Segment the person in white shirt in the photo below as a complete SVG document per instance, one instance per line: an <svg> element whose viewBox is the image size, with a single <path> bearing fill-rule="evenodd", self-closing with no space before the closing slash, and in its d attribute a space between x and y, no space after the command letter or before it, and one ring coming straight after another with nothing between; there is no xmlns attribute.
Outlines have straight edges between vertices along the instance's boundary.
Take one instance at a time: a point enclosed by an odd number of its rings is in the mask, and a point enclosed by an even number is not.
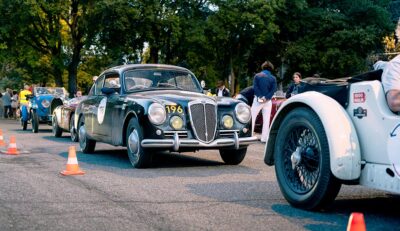
<svg viewBox="0 0 400 231"><path fill-rule="evenodd" d="M382 84L386 95L386 99L389 107L392 111L397 113L400 112L400 55L398 55L390 61L386 63L383 70L382 77Z"/></svg>

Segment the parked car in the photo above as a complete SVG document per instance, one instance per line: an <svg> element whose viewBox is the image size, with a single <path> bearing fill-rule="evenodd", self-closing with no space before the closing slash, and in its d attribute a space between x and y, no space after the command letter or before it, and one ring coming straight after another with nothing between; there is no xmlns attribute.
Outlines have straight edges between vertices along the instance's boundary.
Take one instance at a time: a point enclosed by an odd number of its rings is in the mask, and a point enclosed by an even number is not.
<svg viewBox="0 0 400 231"><path fill-rule="evenodd" d="M300 94L294 96L284 102L279 109L273 121L265 154L265 164L274 166L280 188L287 201L293 206L311 210L323 208L335 199L342 184L357 184L398 194L400 193L400 157L399 153L400 143L400 116L391 112L386 102L385 95L380 79L382 71L380 70L353 77L334 80L319 79L305 85Z"/></svg>
<svg viewBox="0 0 400 231"><path fill-rule="evenodd" d="M70 132L70 137L73 142L77 142L78 140L78 134L74 127L74 121L75 115L74 117L75 110L77 106L80 102L86 98L86 96L80 96L82 97L77 97L67 101L66 103L55 108L53 112L52 121L52 131L54 136L57 137L61 137L63 132Z"/></svg>
<svg viewBox="0 0 400 231"><path fill-rule="evenodd" d="M115 67L107 70L101 74L94 84L87 98L80 103L76 109L75 118L75 127L79 132L79 141L81 149L84 153L94 152L96 142L102 142L114 145L127 147L129 159L133 166L139 168L149 166L152 158L153 152L159 150L166 150L178 152L192 152L202 149L218 149L225 164L240 164L247 153L247 146L256 141L257 138L251 135L251 112L249 107L243 102L228 97L210 97L203 94L201 86L193 73L184 68L168 65L146 64L148 65L127 65Z"/></svg>
<svg viewBox="0 0 400 231"><path fill-rule="evenodd" d="M274 95L272 99L271 98L272 104L270 119L270 124L272 123L274 116L275 118L276 113L281 105L286 99L285 96L281 95ZM263 120L262 114L262 110L261 110L256 119L255 124L254 131L258 133L260 133L262 132Z"/></svg>
<svg viewBox="0 0 400 231"><path fill-rule="evenodd" d="M32 132L37 133L39 130L39 123L46 123L51 125L52 119L52 113L54 109L58 106L63 104L68 94L64 88L56 87L35 87L33 90L32 95L27 96L29 100L28 106L21 106L21 123L23 130L26 130L27 128L28 121L31 120L32 126Z"/></svg>

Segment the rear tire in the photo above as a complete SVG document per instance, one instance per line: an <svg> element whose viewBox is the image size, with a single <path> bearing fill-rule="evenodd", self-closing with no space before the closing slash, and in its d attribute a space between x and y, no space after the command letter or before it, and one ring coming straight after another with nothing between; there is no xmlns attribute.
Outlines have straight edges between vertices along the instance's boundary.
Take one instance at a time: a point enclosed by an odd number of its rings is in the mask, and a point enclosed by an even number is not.
<svg viewBox="0 0 400 231"><path fill-rule="evenodd" d="M330 167L330 156L328 140L322 123L316 113L310 109L306 108L297 108L287 114L280 125L276 139L274 156L275 160L275 171L280 188L284 197L292 206L308 210L318 210L330 204L335 198L340 190L341 184L339 180L332 175Z"/></svg>
<svg viewBox="0 0 400 231"><path fill-rule="evenodd" d="M52 119L52 130L55 137L61 137L62 133L62 129L59 126L57 120L58 122L56 115L54 115Z"/></svg>
<svg viewBox="0 0 400 231"><path fill-rule="evenodd" d="M96 143L96 141L91 139L87 136L87 134L85 126L84 117L82 116L79 120L78 128L79 130L79 142L81 150L84 153L93 153L95 149Z"/></svg>
<svg viewBox="0 0 400 231"><path fill-rule="evenodd" d="M141 142L143 139L143 131L136 118L132 118L129 122L126 132L126 141L128 156L131 163L134 168L145 168L150 166L152 161L152 156L153 156L150 150L141 147Z"/></svg>
<svg viewBox="0 0 400 231"><path fill-rule="evenodd" d="M32 132L34 133L38 133L39 125L39 118L37 113L35 112L37 111L32 111Z"/></svg>
<svg viewBox="0 0 400 231"><path fill-rule="evenodd" d="M219 150L220 154L221 157L224 162L225 163L229 165L237 165L241 163L245 157L247 152L247 147L236 150L237 149L223 149Z"/></svg>

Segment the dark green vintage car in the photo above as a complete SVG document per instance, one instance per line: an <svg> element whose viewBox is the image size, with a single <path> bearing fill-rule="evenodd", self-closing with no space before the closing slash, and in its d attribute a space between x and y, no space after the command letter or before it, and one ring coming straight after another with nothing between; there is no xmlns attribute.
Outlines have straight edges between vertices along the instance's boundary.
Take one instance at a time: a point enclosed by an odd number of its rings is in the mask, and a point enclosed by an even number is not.
<svg viewBox="0 0 400 231"><path fill-rule="evenodd" d="M201 86L193 73L184 68L168 65L146 64L134 64L114 67L103 72L93 85L87 98L79 103L75 115L75 127L79 133L79 141L81 149L84 153L94 152L96 142L102 142L117 146L126 146L129 158L133 166L137 168L146 167L150 165L153 153L162 150L167 150L175 152L191 152L203 149L218 149L224 162L228 164L240 164L245 157L248 145L256 141L256 137L252 136L251 129L251 114L250 109L245 103L231 98L221 97L209 97L203 94Z"/></svg>

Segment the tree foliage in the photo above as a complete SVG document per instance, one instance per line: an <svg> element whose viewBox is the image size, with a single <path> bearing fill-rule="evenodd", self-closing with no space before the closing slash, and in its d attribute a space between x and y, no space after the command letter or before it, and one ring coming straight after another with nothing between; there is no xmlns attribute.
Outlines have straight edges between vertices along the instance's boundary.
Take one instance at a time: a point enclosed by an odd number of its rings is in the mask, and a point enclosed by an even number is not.
<svg viewBox="0 0 400 231"><path fill-rule="evenodd" d="M325 0L318 1L304 0L170 0L0 0L0 62L1 66L0 77L10 83L14 80L17 85L25 81L37 83L68 86L68 90L73 93L79 88L86 88L91 82L91 77L98 74L107 67L127 63L163 63L180 65L190 69L211 87L219 79L229 81L231 90L251 84L253 75L259 71L260 64L268 58L276 65L283 82L290 82L291 72L300 71L305 77L319 72L323 77L334 78L355 74L368 69L367 57L374 53L385 52L384 44L392 44L394 25L388 10L389 0L341 0L337 1Z"/></svg>

